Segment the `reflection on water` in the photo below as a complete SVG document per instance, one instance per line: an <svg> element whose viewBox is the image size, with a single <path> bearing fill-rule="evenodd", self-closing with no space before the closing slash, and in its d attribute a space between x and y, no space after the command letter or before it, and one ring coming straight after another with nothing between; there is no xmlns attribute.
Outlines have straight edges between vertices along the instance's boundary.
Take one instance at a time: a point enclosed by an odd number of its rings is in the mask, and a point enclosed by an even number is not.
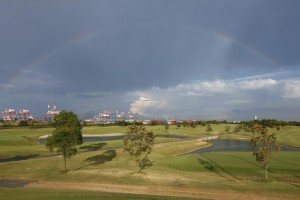
<svg viewBox="0 0 300 200"><path fill-rule="evenodd" d="M215 139L210 141L210 143L212 143L212 145L208 147L195 150L188 153L185 154L193 154L207 152L250 152L253 150L252 145L249 141L234 140L224 139ZM299 151L299 149L293 148L292 147L280 146L280 150L283 151Z"/></svg>

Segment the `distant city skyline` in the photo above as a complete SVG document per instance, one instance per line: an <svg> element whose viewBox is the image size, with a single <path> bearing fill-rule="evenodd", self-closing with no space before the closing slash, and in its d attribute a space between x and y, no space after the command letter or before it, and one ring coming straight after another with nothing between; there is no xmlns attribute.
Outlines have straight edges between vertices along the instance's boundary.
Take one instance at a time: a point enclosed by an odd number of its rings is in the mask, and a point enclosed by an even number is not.
<svg viewBox="0 0 300 200"><path fill-rule="evenodd" d="M300 50L299 1L262 0L243 1L235 0L189 1L175 0L155 1L123 0L100 1L93 0L61 1L0 1L0 111L10 108L18 109L28 109L33 116L41 117L47 114L47 102L56 103L58 110L74 111L78 116L91 117L103 111L130 111L150 119L162 119L166 116L177 119L222 120L251 120L256 116L260 119L300 120Z"/></svg>

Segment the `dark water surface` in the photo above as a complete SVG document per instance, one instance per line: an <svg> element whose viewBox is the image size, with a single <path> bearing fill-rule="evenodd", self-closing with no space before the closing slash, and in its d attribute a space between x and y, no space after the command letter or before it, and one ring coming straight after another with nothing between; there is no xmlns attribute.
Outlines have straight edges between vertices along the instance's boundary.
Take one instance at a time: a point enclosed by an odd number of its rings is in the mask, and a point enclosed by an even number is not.
<svg viewBox="0 0 300 200"><path fill-rule="evenodd" d="M185 155L189 154L193 154L207 152L249 152L253 151L252 144L248 141L235 140L223 139L215 139L208 142L212 143L213 144L209 147L199 149L186 153ZM280 151L300 151L300 149L284 146L280 146Z"/></svg>
<svg viewBox="0 0 300 200"><path fill-rule="evenodd" d="M117 140L121 140L125 137L123 136L103 136L99 137L83 137L83 143L88 142L97 142L102 141Z"/></svg>
<svg viewBox="0 0 300 200"><path fill-rule="evenodd" d="M123 140L124 136L120 135L121 136L103 136L87 137L83 137L83 143L88 142L99 142L103 141L118 140ZM187 139L191 137L186 136L175 135L167 134L159 134L155 136L159 138L164 138L181 139ZM42 144L46 143L46 139L41 139L40 138L39 143Z"/></svg>

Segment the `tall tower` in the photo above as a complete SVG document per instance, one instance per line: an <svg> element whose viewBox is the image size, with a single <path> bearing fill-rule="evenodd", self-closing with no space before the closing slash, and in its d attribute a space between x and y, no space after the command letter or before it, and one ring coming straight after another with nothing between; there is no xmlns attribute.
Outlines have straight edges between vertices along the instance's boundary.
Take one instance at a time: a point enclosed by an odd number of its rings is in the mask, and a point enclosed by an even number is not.
<svg viewBox="0 0 300 200"><path fill-rule="evenodd" d="M46 114L46 118L48 118L53 119L56 114L57 116L60 112L61 111L57 111L56 103L53 104L53 108L51 111L50 103L49 101L48 106L48 110Z"/></svg>

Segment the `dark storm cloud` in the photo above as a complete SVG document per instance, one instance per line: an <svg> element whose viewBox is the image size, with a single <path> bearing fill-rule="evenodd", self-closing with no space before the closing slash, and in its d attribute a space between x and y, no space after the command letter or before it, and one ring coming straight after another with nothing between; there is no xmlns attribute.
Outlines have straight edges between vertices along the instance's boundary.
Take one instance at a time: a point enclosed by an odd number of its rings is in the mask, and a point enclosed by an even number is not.
<svg viewBox="0 0 300 200"><path fill-rule="evenodd" d="M183 107L187 97L192 97L188 112L193 113L193 106L200 106L194 98L211 95L210 86L218 87L223 83L227 84L234 80L259 75L255 81L244 83L248 88L286 80L276 85L281 92L269 96L281 107L291 99L298 98L299 90L298 84L299 76L294 75L299 73L300 29L298 25L300 17L298 10L300 3L292 0L288 2L278 0L270 1L265 0L245 1L234 0L194 1L136 1L99 1L87 0L39 1L35 0L25 1L7 1L0 1L0 70L0 103L3 107L13 102L17 106L25 101L30 107L30 95L37 98L31 106L43 104L48 99L60 99L61 105L76 108L78 112L90 112L94 109L114 109L120 105L125 110L130 108L159 115L159 112L184 112L176 107ZM246 105L248 110L254 109L260 97L266 97L264 92L239 91L235 96L226 96L228 102L245 103L245 96L255 103ZM201 101L207 114L213 115L218 112L214 109L206 110L215 100L204 97ZM194 88L186 91L180 89L181 84L189 89L194 81L200 81L201 91ZM160 105L141 100L143 99L161 99ZM228 117L244 114L234 112L224 111ZM126 99L136 98L133 104L124 104ZM165 99L155 95L152 88L160 88L155 91L161 94ZM172 107L171 99L177 99L178 105ZM273 77L270 73L281 73L285 76ZM228 110L235 110L237 105L229 104ZM160 108L156 111L153 106ZM286 101L279 101L284 97ZM173 94L172 89L178 92ZM297 73L284 73L293 71Z"/></svg>

